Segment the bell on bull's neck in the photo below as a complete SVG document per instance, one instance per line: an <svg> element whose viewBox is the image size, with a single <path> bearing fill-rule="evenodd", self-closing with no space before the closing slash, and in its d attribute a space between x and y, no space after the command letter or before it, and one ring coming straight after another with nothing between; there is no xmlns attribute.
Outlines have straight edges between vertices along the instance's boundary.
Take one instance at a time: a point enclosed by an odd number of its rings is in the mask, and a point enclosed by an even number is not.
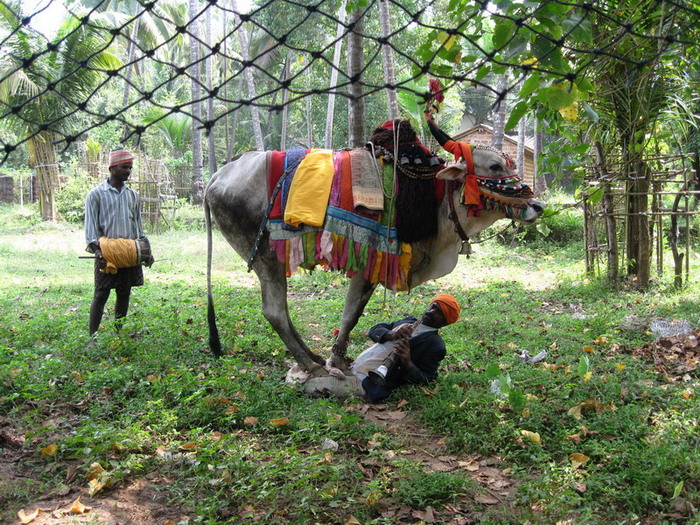
<svg viewBox="0 0 700 525"><path fill-rule="evenodd" d="M462 242L459 254L464 255L468 258L472 254L472 250L471 245L468 240L467 240L462 241Z"/></svg>

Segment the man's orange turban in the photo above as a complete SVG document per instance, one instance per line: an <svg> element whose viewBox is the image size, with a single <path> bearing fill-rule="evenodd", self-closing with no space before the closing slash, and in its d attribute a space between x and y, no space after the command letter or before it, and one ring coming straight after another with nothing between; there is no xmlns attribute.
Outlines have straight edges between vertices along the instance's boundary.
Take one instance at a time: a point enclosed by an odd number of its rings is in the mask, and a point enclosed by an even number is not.
<svg viewBox="0 0 700 525"><path fill-rule="evenodd" d="M434 298L432 302L437 304L442 312L448 324L452 324L458 320L460 312L460 306L456 299L451 294L439 294Z"/></svg>

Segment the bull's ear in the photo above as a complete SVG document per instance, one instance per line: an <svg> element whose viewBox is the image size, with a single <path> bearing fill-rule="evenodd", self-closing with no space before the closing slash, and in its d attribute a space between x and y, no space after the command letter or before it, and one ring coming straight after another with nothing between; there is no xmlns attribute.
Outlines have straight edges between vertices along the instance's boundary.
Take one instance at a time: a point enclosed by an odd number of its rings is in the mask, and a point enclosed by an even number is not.
<svg viewBox="0 0 700 525"><path fill-rule="evenodd" d="M456 163L451 163L444 169L437 173L436 178L446 180L457 180L465 177L467 169L465 162L454 162Z"/></svg>

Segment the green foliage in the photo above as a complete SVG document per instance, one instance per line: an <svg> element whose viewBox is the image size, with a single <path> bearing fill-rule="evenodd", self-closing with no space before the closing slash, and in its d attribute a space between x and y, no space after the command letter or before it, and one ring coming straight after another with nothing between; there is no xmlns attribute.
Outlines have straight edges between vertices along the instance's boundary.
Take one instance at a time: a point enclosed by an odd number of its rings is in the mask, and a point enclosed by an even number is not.
<svg viewBox="0 0 700 525"><path fill-rule="evenodd" d="M86 490L85 470L98 461L118 489L142 478L170 480L160 488L173 506L185 506L204 523L221 524L247 519L262 523L331 522L350 514L369 524L376 518L376 500L387 497L416 508L450 509L482 491L465 470L428 472L402 458L411 436L374 426L361 416L360 400L310 398L282 382L287 366L283 345L262 315L257 282L220 236L215 234L214 291L226 356L215 362L207 351L204 264L206 248L203 234L189 228L150 237L159 262L146 272L146 286L133 290L131 308L121 333L114 330L112 297L94 348L87 348L86 318L92 291L92 265L75 257L82 252L82 231L57 225L38 227L30 219L20 219L15 206L0 209L0 225L8 225L0 242L0 416L24 440L17 464L32 476L0 486L0 520L14 520L16 511L64 484L66 465L77 465L76 486ZM353 335L348 354L354 356L367 346L366 330L376 321L419 312L439 290L454 294L462 305L462 321L441 330L448 349L438 381L424 388L404 387L389 400L389 411L398 404L432 434L445 438L449 455L480 455L509 469L517 487L501 509L518 522L553 523L566 518L588 523L661 518L674 498L699 506L700 474L696 461L700 412L695 393L698 374L689 371L688 380L670 381L630 351L654 339L642 329L623 328L626 316L683 319L699 324L697 283L678 293L660 281L646 295L623 289L612 293L605 282L584 280L580 249L555 245L508 248L489 241L447 277L405 293L373 296ZM290 313L304 339L326 356L342 309L346 280L336 273L315 272L290 278ZM517 356L526 349L533 355L548 348L547 364L524 365ZM585 454L591 461L573 469L569 454ZM51 443L59 447L55 455L42 458L38 451ZM502 517L484 510L483 522L501 523ZM488 392L495 378L505 397ZM540 434L541 443L531 442L523 431ZM322 448L327 439L338 444L337 452ZM357 465L373 469L371 480Z"/></svg>
<svg viewBox="0 0 700 525"><path fill-rule="evenodd" d="M55 193L55 201L58 212L61 219L74 224L82 224L84 220L84 216L85 200L89 191L95 186L94 182L89 180L86 174L78 172L72 177Z"/></svg>
<svg viewBox="0 0 700 525"><path fill-rule="evenodd" d="M395 483L396 496L401 502L416 508L422 509L429 506L438 507L456 499L460 495L469 487L473 489L475 484L470 478L463 475L445 472L423 472L414 468L411 472L401 472L399 479Z"/></svg>

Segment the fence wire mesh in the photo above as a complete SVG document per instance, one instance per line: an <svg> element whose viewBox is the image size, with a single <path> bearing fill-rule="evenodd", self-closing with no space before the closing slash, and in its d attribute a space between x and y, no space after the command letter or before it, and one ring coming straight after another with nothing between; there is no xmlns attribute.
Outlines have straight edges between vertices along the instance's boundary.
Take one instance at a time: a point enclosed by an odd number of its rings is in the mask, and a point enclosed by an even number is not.
<svg viewBox="0 0 700 525"><path fill-rule="evenodd" d="M278 132L270 120L287 110L293 113L287 129L299 135L306 114L332 111L324 102L333 94L348 102L373 101L371 126L386 120L385 99L395 91L409 107L425 98L428 76L441 79L443 86L478 86L490 93L492 103L519 94L523 102L536 91L527 82L533 77L566 95L582 88L582 82L605 70L631 78L648 73L648 66L671 53L689 57L697 44L692 35L700 20L700 11L696 2L676 0L610 1L409 1L405 0L333 1L280 0L243 2L232 0L189 0L189 4L168 0L95 0L65 1L0 0L0 166L26 145L34 165L52 161L36 156L37 144L50 143L64 150L107 127L120 128L121 142L137 141L154 128L170 141L180 140L177 130L189 127L209 133L230 134L247 148L261 147L248 130L262 117L263 147L279 147ZM63 24L54 18L41 25L38 21L62 10L68 14ZM486 76L507 73L508 81L495 87ZM342 130L335 142L347 140ZM359 63L351 59L360 49ZM231 156L230 148L218 156Z"/></svg>

